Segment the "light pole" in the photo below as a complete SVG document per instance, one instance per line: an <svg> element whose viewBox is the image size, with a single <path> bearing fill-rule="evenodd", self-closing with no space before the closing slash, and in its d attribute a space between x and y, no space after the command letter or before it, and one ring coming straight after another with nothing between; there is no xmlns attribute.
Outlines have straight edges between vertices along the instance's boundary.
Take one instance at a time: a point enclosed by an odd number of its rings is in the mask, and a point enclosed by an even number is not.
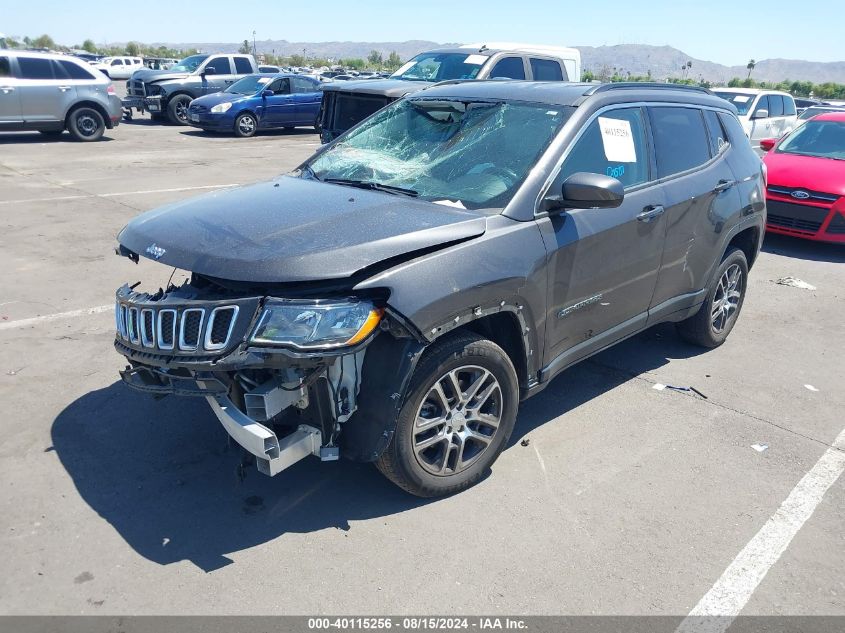
<svg viewBox="0 0 845 633"><path fill-rule="evenodd" d="M257 56L256 41L256 32L257 31L253 30L253 56Z"/></svg>

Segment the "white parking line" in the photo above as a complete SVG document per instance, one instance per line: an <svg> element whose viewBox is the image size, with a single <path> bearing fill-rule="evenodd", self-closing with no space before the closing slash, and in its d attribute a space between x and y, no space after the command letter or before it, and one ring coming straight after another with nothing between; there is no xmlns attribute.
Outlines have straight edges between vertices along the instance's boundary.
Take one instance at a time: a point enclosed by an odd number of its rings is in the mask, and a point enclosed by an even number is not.
<svg viewBox="0 0 845 633"><path fill-rule="evenodd" d="M771 567L776 563L797 533L813 513L827 491L845 470L845 428L814 466L799 482L775 513L730 564L714 585L676 629L676 633L723 633L742 610Z"/></svg>
<svg viewBox="0 0 845 633"><path fill-rule="evenodd" d="M53 314L34 317L4 322L0 322L0 330L12 329L36 325L41 323L74 317L92 315L115 310L114 304L107 305L94 307Z"/></svg>
<svg viewBox="0 0 845 633"><path fill-rule="evenodd" d="M0 201L0 205L16 204L38 202L44 202L61 201L94 198L104 198L135 195L143 195L187 191L229 188L239 186L238 182L229 184L211 185L172 188L164 189L106 193L99 194L95 193L53 197L36 198L17 200L4 200Z"/></svg>

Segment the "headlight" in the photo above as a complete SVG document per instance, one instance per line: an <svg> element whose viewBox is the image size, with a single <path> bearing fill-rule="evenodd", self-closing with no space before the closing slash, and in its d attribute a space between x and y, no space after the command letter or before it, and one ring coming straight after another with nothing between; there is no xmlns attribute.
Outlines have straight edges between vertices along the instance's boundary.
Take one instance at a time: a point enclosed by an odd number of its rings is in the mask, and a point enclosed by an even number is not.
<svg viewBox="0 0 845 633"><path fill-rule="evenodd" d="M224 113L228 111L232 106L232 102L221 103L216 105L211 108L210 113Z"/></svg>
<svg viewBox="0 0 845 633"><path fill-rule="evenodd" d="M251 337L251 342L291 346L302 349L319 349L354 345L365 339L376 328L384 312L369 302L352 300L338 301L287 300L269 299L266 304L256 327Z"/></svg>

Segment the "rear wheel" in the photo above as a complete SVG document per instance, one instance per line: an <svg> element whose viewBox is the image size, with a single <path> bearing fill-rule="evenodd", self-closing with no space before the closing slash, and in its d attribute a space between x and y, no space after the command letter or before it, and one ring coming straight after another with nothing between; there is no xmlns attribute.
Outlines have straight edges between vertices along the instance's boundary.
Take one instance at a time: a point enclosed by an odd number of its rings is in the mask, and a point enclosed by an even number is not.
<svg viewBox="0 0 845 633"><path fill-rule="evenodd" d="M725 255L719 267L707 296L699 311L693 316L677 324L676 327L681 337L691 343L712 349L722 344L730 333L736 322L744 301L748 271L747 261L743 251L737 248L731 248Z"/></svg>
<svg viewBox="0 0 845 633"><path fill-rule="evenodd" d="M254 136L257 130L257 120L253 114L248 112L241 114L235 119L234 129L235 135L239 137L245 138Z"/></svg>
<svg viewBox="0 0 845 633"><path fill-rule="evenodd" d="M178 125L188 125L188 108L192 100L191 96L185 95L178 95L172 98L171 98L167 105L168 117L171 123Z"/></svg>
<svg viewBox="0 0 845 633"><path fill-rule="evenodd" d="M67 128L74 139L78 141L87 142L99 140L102 137L105 130L105 122L102 115L95 109L88 107L80 107L70 113L68 120Z"/></svg>
<svg viewBox="0 0 845 633"><path fill-rule="evenodd" d="M409 394L398 417L396 430L389 446L376 463L379 470L393 482L410 493L423 497L442 496L466 489L481 479L506 445L514 425L518 406L519 394L516 373L508 355L493 342L470 333L463 333L436 343L426 351L412 377Z"/></svg>

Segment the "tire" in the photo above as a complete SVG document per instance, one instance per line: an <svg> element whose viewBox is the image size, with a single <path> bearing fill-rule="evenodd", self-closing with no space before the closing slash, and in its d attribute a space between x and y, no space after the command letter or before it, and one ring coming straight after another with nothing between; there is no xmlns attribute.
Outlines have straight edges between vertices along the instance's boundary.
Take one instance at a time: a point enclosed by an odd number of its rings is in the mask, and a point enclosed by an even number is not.
<svg viewBox="0 0 845 633"><path fill-rule="evenodd" d="M254 136L257 130L258 124L255 115L250 112L246 112L239 115L236 119L234 125L234 132L236 136L243 138L248 138Z"/></svg>
<svg viewBox="0 0 845 633"><path fill-rule="evenodd" d="M172 97L169 101L167 107L168 120L175 125L188 125L188 107L192 100L190 96L182 94Z"/></svg>
<svg viewBox="0 0 845 633"><path fill-rule="evenodd" d="M493 342L471 333L461 333L436 342L425 352L412 376L407 397L398 416L396 430L389 445L376 463L377 468L391 481L408 492L421 497L434 497L452 494L468 488L480 481L508 442L515 422L519 400L518 380L512 362L505 352ZM456 376L462 394L458 399L451 377Z"/></svg>
<svg viewBox="0 0 845 633"><path fill-rule="evenodd" d="M67 128L73 138L78 141L85 142L90 142L99 140L103 135L106 128L103 116L96 110L92 108L83 106L75 109L69 114L67 122Z"/></svg>
<svg viewBox="0 0 845 633"><path fill-rule="evenodd" d="M743 251L737 248L730 248L726 253L716 273L706 298L698 312L693 316L676 324L677 331L683 339L693 344L708 348L718 347L725 341L734 326L741 311L746 292L748 275L748 264Z"/></svg>
<svg viewBox="0 0 845 633"><path fill-rule="evenodd" d="M39 132L43 135L49 138L53 138L57 139L63 134L64 130L40 130Z"/></svg>

